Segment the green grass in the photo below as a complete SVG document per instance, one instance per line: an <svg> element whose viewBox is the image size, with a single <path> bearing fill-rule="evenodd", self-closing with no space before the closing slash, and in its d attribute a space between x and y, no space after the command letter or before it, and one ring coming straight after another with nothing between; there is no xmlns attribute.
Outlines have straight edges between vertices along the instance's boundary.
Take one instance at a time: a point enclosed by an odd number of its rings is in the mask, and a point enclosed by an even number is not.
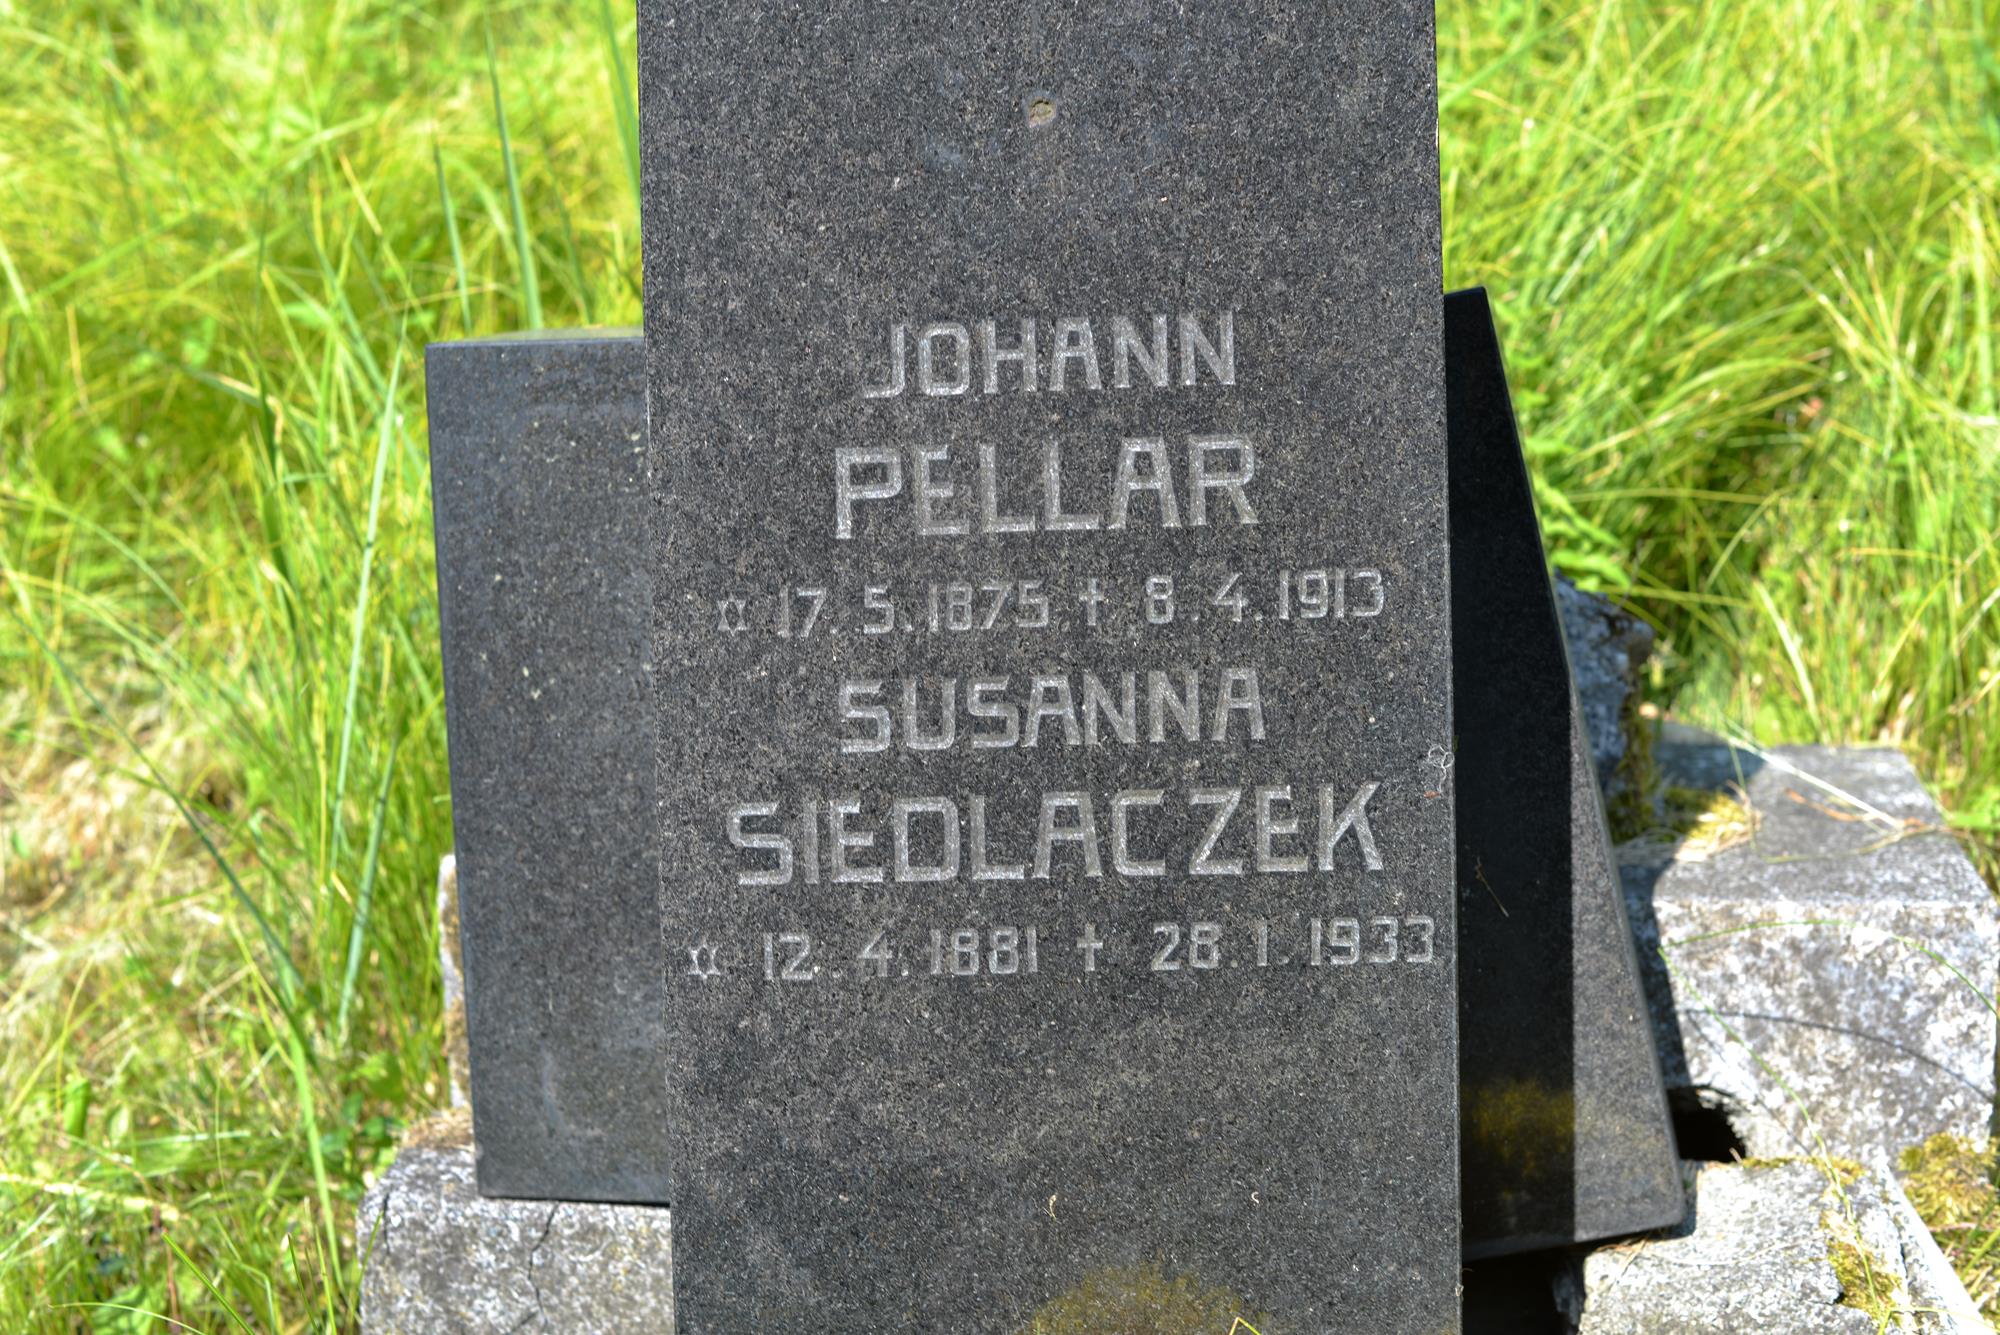
<svg viewBox="0 0 2000 1335"><path fill-rule="evenodd" d="M403 1126L444 1099L430 880L449 833L422 417L422 344L472 331L637 318L639 275L630 5L329 0L290 8L247 0L0 0L0 1240L0 1330L316 1329L351 1325L353 1202ZM2000 0L1884 5L1848 0L1444 0L1440 15L1448 280L1494 290L1556 559L1588 582L1625 592L1664 632L1656 702L1763 740L1889 740L1908 748L1975 840L2000 834L2000 413L1993 287L2000 265Z"/></svg>

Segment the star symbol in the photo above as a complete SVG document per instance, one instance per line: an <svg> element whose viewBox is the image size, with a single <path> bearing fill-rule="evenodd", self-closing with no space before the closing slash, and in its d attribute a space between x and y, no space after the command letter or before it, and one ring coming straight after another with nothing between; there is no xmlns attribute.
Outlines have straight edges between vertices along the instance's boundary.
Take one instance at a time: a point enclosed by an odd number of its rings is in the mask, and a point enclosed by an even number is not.
<svg viewBox="0 0 2000 1335"><path fill-rule="evenodd" d="M691 959L684 975L695 977L703 981L720 976L722 972L717 961L718 947L709 943L704 935L686 951Z"/></svg>
<svg viewBox="0 0 2000 1335"><path fill-rule="evenodd" d="M718 629L728 634L741 634L749 629L745 613L747 601L739 597L728 597L716 600L716 605L718 615Z"/></svg>

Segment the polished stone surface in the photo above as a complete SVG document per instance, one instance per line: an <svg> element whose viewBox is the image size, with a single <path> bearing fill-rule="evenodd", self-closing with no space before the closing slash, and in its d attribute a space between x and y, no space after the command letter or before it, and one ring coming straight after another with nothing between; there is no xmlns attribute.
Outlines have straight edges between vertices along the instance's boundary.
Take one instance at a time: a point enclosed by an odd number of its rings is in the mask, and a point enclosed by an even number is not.
<svg viewBox="0 0 2000 1335"><path fill-rule="evenodd" d="M1491 1255L1543 1244L1549 1239L1605 1236L1663 1224L1680 1196L1671 1176L1659 1171L1660 1153L1672 1154L1662 1129L1650 1133L1660 1152L1641 1156L1637 1165L1594 1157L1588 1147L1617 1150L1605 1128L1623 1126L1637 1138L1659 1095L1631 1075L1650 1057L1620 1022L1578 1041L1573 1006L1556 1016L1540 984L1494 972L1485 976L1495 994L1479 1009L1462 997L1462 1023L1469 1034L1490 1032L1488 1063L1527 1053L1591 1052L1608 1045L1613 1058L1576 1066L1580 1106L1604 1113L1579 1136L1572 1121L1553 1129L1547 1150L1499 1137L1475 1136L1465 1147L1468 1235L1474 1254ZM1499 543L1497 563L1479 562L1459 579L1472 601L1461 610L1465 626L1509 647L1505 657L1521 670L1502 674L1481 668L1479 654L1464 655L1462 693L1485 693L1502 718L1561 707L1559 650L1550 646L1546 613L1536 614L1545 571L1535 559L1524 480L1506 452L1515 446L1509 405L1495 394L1500 365L1489 323L1474 294L1455 294L1446 303L1450 430L1471 495L1453 521ZM646 605L619 592L630 587L622 574L571 592L565 615L610 645L625 645L626 659L600 654L598 671L614 675L641 671ZM1461 812L1470 801L1489 819L1537 824L1545 837L1542 849L1567 855L1571 821L1593 820L1584 798L1563 787L1540 794L1553 802L1544 820L1528 807L1529 791L1511 770L1490 791L1459 792ZM1586 660L1605 698L1624 677L1623 652L1594 636L1579 647L1575 631L1578 618L1614 626L1624 615L1586 594L1575 594L1565 612L1571 661L1581 679ZM1605 867L1577 890L1582 942L1615 964L1618 926L1593 894L1608 893ZM594 537L601 562L627 561L642 572L645 531L638 512L609 510ZM586 822L598 794L550 768L528 776L541 801L564 822ZM1462 910L1462 922L1495 934L1495 954L1504 959L1518 952L1516 933L1550 931L1550 924L1514 904L1514 919L1494 912L1489 901ZM455 872L441 875L447 993L448 1033L463 1042L463 996L449 984L457 969ZM595 439L598 456L575 465L612 474L630 467L628 434L622 429L587 437L577 422L578 445ZM626 379L601 386L606 400L626 402L643 392L636 334L620 364ZM652 752L650 737L629 728L610 740L621 752L612 767L640 772ZM608 866L643 859L642 827L605 831L630 837L632 852L601 849L592 855ZM1561 755L1550 757L1549 773L1588 783L1589 769ZM1461 779L1467 774L1464 742L1491 735L1460 715ZM1585 1008L1586 1016L1619 1013L1618 992ZM1575 952L1577 927L1566 919L1558 928ZM629 980L613 980L612 995L635 995ZM1616 981L1616 974L1586 969L1578 976ZM1546 1170L1538 1176L1520 1175L1529 1162ZM650 1023L650 1015L635 1008L632 1023ZM1527 908L1552 905L1554 898L1536 897ZM571 1195L557 1179L549 1196ZM462 1078L462 1061L454 1061L454 1089ZM1545 874L1569 876L1567 864Z"/></svg>
<svg viewBox="0 0 2000 1335"><path fill-rule="evenodd" d="M1449 602L1432 11L1418 0L1293 7L830 4L802 10L644 0L640 6L649 410L664 512L655 578L663 917L668 935L667 1088L680 1324L687 1332L1116 1330L1429 1331L1456 1329L1458 1247Z"/></svg>
<svg viewBox="0 0 2000 1335"><path fill-rule="evenodd" d="M2000 907L1904 755L1887 748L1778 747L1760 753L1670 726L1655 753L1678 808L1705 816L1679 841L1634 841L1618 850L1651 993L1668 1088L1691 1091L1723 1114L1748 1154L1770 1156L1819 1152L1888 1159L1942 1131L1983 1142L1993 1115L1997 1022L1986 999L2000 993ZM1735 798L1703 807L1702 793Z"/></svg>
<svg viewBox="0 0 2000 1335"><path fill-rule="evenodd" d="M1487 298L1476 288L1446 298L1451 504L1459 903L1462 1154L1466 1251L1472 1257L1596 1239L1674 1224L1685 1208L1654 1042L1602 809L1587 731L1572 677Z"/></svg>
<svg viewBox="0 0 2000 1335"><path fill-rule="evenodd" d="M642 341L609 331L433 344L427 358L431 458L472 1103L480 1148L479 1187L491 1195L622 1201L666 1199L660 1060L662 992L656 879L651 864L651 698L645 664L649 571L636 555L648 526Z"/></svg>

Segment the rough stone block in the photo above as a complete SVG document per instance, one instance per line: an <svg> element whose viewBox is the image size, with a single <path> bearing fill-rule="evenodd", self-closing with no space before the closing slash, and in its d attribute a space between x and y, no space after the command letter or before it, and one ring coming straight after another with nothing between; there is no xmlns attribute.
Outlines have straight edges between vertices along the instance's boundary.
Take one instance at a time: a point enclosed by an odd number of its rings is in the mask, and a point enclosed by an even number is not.
<svg viewBox="0 0 2000 1335"><path fill-rule="evenodd" d="M439 933L440 973L443 997L442 1015L445 1032L450 1107L469 1108L469 1050L467 1041L464 976L461 960L459 905L455 855L447 854L440 862L436 899Z"/></svg>
<svg viewBox="0 0 2000 1335"><path fill-rule="evenodd" d="M1637 743L1634 706L1640 688L1640 675L1653 649L1654 632L1647 623L1601 596L1579 589L1564 576L1554 580L1556 604L1561 619L1583 718L1607 806L1616 806L1634 787L1628 764Z"/></svg>
<svg viewBox="0 0 2000 1335"><path fill-rule="evenodd" d="M1785 1332L1789 1335L1871 1335L1885 1329L1943 1335L1989 1330L1889 1173L1848 1163L1790 1160L1764 1164L1690 1164L1692 1212L1684 1225L1666 1234L1595 1250L1557 1280L1557 1300L1581 1335L1679 1335L1683 1332Z"/></svg>
<svg viewBox="0 0 2000 1335"><path fill-rule="evenodd" d="M1977 1141L1986 1137L1993 1112L1996 1022L1987 1002L2000 982L2000 910L1903 755L1892 750L1796 747L1754 755L1681 731L1664 734L1657 758L1668 783L1705 791L1740 786L1742 805L1725 800L1680 844L1631 843L1621 847L1622 872L1654 1009L1666 1082L1722 1110L1751 1155L1830 1153L1886 1159L1942 1130Z"/></svg>
<svg viewBox="0 0 2000 1335"><path fill-rule="evenodd" d="M467 1124L462 1113L436 1122L410 1142L363 1200L356 1235L366 1266L362 1283L361 1326L364 1335L495 1335L504 1332L556 1332L562 1335L652 1335L673 1330L670 1215L660 1207L496 1199L479 1196Z"/></svg>

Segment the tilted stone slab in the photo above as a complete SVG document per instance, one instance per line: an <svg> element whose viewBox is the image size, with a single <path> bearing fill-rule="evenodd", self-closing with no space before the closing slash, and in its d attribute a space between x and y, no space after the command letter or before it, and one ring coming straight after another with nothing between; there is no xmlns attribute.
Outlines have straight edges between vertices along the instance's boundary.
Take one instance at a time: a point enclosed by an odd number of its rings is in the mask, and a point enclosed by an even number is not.
<svg viewBox="0 0 2000 1335"><path fill-rule="evenodd" d="M1473 1258L1631 1233L1677 1223L1685 1208L1654 1038L1604 818L1586 718L1575 687L1505 379L1500 346L1483 291L1453 293L1446 302L1451 470L1454 677L1457 708L1458 874L1460 927L1461 1092L1466 1255Z"/></svg>

